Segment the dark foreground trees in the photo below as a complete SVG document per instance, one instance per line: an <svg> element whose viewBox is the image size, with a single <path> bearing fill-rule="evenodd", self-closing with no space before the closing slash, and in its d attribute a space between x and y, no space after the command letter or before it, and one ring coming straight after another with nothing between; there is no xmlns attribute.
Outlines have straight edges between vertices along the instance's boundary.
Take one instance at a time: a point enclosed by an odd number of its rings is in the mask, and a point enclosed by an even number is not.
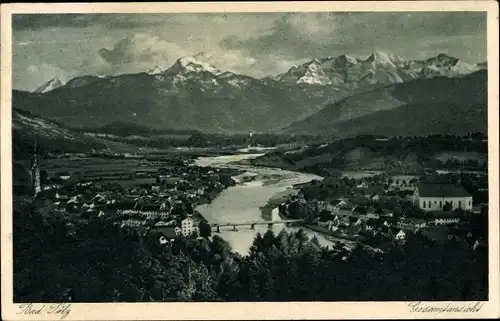
<svg viewBox="0 0 500 321"><path fill-rule="evenodd" d="M45 219L31 206L27 205L14 212L14 302L55 302L60 301L88 302L181 301L288 301L441 300L487 300L487 253L474 250L454 240L442 245L432 243L418 236L410 236L406 244L394 247L388 254L376 255L359 248L350 253L340 248L330 250L320 247L317 241L309 240L303 231L274 234L270 231L256 237L248 255L243 257L231 251L230 246L216 234L210 238L178 238L169 246L160 245L151 235L121 229L105 221L92 221L70 236L63 221Z"/></svg>

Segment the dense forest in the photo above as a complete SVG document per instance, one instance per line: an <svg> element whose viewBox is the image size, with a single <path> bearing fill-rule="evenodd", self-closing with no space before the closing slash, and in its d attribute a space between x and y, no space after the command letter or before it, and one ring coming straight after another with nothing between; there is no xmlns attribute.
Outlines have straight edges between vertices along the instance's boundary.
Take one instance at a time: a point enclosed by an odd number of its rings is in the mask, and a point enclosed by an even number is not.
<svg viewBox="0 0 500 321"><path fill-rule="evenodd" d="M29 201L17 206L13 216L14 246L14 302L133 302L166 301L317 301L440 300L486 300L488 291L487 251L475 251L454 240L441 244L431 242L418 235L410 235L405 244L396 245L388 254L375 254L359 248L350 253L340 247L332 249L322 248L316 239L309 239L303 231L292 233L282 232L276 235L271 231L256 237L248 255L242 256L232 251L229 245L216 235L210 238L177 238L171 245L160 245L155 234L122 229L101 218L90 221L74 234L68 233L64 218L41 212Z"/></svg>
<svg viewBox="0 0 500 321"><path fill-rule="evenodd" d="M369 168L398 173L416 173L423 174L425 168L432 168L437 169L458 167L481 170L487 169L486 162L480 162L476 160L462 161L451 160L442 162L436 158L438 154L447 152L454 153L470 152L480 154L482 158L487 155L488 149L487 137L480 133L474 133L463 136L445 135L438 134L426 136L388 137L369 135L362 135L350 138L340 139L332 141L327 144L316 143L295 151L284 151L278 150L269 152L265 155L252 160L252 164L260 166L279 167L285 169L307 172L323 176L330 176L344 169L355 168Z"/></svg>
<svg viewBox="0 0 500 321"><path fill-rule="evenodd" d="M271 147L282 144L289 144L296 143L305 144L320 141L322 138L310 135L286 135L262 133L252 134L251 138L248 133L240 134L236 133L230 134L209 133L182 131L177 132L173 131L163 131L158 134L159 130L152 130L152 132L141 132L134 135L134 130L129 131L114 129L99 133L95 133L101 138L110 141L129 144L135 146L154 148L159 149L173 147L216 147L239 146L256 146Z"/></svg>

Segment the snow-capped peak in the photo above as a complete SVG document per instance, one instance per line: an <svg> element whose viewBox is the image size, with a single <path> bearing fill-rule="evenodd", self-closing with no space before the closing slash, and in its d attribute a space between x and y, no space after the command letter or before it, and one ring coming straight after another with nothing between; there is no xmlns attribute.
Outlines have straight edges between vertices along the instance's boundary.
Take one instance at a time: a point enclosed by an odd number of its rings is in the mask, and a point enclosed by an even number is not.
<svg viewBox="0 0 500 321"><path fill-rule="evenodd" d="M449 56L445 54L442 53L434 57L427 59L427 63L435 65L439 67L449 67L455 65L459 62L459 59Z"/></svg>
<svg viewBox="0 0 500 321"><path fill-rule="evenodd" d="M155 66L155 67L148 71L149 76L150 75L154 75L159 74L164 72L164 69L163 68L159 66Z"/></svg>
<svg viewBox="0 0 500 321"><path fill-rule="evenodd" d="M337 57L331 58L332 60L333 58L333 63L335 67L344 67L347 65L353 65L358 63L358 60L355 58L344 54Z"/></svg>
<svg viewBox="0 0 500 321"><path fill-rule="evenodd" d="M43 84L34 91L34 93L45 93L47 92L63 86L65 84L58 78L54 78Z"/></svg>
<svg viewBox="0 0 500 321"><path fill-rule="evenodd" d="M216 75L221 73L221 71L213 66L196 58L197 57L190 56L186 56L188 57L183 57L178 59L177 62L179 64L186 70L192 72L197 72L197 73L205 71Z"/></svg>
<svg viewBox="0 0 500 321"><path fill-rule="evenodd" d="M396 67L402 63L406 62L407 60L403 57L391 54L389 54L382 52L377 51L373 53L367 58L366 62L372 62L378 65L386 67Z"/></svg>
<svg viewBox="0 0 500 321"><path fill-rule="evenodd" d="M299 84L313 84L326 85L331 84L331 80L329 78L322 69L320 61L315 58L308 66L303 76L298 79L296 83Z"/></svg>

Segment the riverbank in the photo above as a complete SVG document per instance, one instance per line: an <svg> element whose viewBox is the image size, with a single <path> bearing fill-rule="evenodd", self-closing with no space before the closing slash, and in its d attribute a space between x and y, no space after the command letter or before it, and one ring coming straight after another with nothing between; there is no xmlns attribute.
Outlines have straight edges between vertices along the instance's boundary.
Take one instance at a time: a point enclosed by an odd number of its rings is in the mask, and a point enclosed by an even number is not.
<svg viewBox="0 0 500 321"><path fill-rule="evenodd" d="M273 211L285 198L297 192L292 186L323 178L311 174L247 165L242 165L239 161L259 156L260 154L240 155L209 157L203 157L196 160L195 165L222 168L228 167L243 170L248 173L252 173L255 178L253 181L235 185L222 191L211 204L201 205L195 208L209 223L241 223L277 219ZM256 225L254 229L247 227L242 227L234 231L232 227L221 228L219 235L228 242L235 251L243 255L248 254L257 234L265 234L269 229L267 225ZM304 228L305 233L309 238L316 237L322 246L332 247L337 242L329 241L320 233ZM274 224L271 229L276 235L283 230L289 232L297 232L301 227L287 226L283 224Z"/></svg>
<svg viewBox="0 0 500 321"><path fill-rule="evenodd" d="M314 231L319 232L327 236L335 238L336 240L351 241L356 241L358 238L358 236L350 235L343 234L338 232L328 230L327 228L321 226L308 224L304 226Z"/></svg>
<svg viewBox="0 0 500 321"><path fill-rule="evenodd" d="M241 201L245 203L247 196L255 190L264 190L268 189L273 191L269 197L258 208L259 217L252 217L252 220L273 220L281 218L288 219L278 212L278 206L299 193L301 187L313 180L320 180L324 178L306 173L294 172L286 170L250 165L248 165L248 161L254 157L258 157L258 155L236 155L233 157L221 156L216 159L213 159L213 163L207 162L208 158L203 158L202 162L207 166L214 166L214 164L222 168L237 168L244 171L255 180L251 183L247 183L237 184L238 187L249 192L240 196ZM309 235L323 238L325 244L343 243L346 248L351 248L350 244L356 239L348 236L333 232L321 227L313 225L290 228L294 230L301 228ZM225 222L239 220L236 212L234 216L228 217ZM234 230L226 233L226 237L235 238ZM212 209L211 205L204 207L204 210ZM214 216L219 216L217 212ZM261 231L263 234L266 230Z"/></svg>
<svg viewBox="0 0 500 321"><path fill-rule="evenodd" d="M268 200L267 204L261 207L260 207L262 218L267 219L271 219L272 217L272 211L292 196L296 195L299 191L295 188L289 188L284 191L273 196Z"/></svg>

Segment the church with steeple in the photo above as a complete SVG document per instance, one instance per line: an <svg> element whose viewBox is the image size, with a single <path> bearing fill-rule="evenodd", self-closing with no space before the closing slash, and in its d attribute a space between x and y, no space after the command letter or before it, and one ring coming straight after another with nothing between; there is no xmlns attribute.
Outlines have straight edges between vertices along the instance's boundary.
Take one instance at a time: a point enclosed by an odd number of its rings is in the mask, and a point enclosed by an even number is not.
<svg viewBox="0 0 500 321"><path fill-rule="evenodd" d="M36 141L35 141L32 161L30 171L30 183L31 191L33 192L33 196L36 197L41 191L41 186L40 171L38 162L37 151L37 146Z"/></svg>

